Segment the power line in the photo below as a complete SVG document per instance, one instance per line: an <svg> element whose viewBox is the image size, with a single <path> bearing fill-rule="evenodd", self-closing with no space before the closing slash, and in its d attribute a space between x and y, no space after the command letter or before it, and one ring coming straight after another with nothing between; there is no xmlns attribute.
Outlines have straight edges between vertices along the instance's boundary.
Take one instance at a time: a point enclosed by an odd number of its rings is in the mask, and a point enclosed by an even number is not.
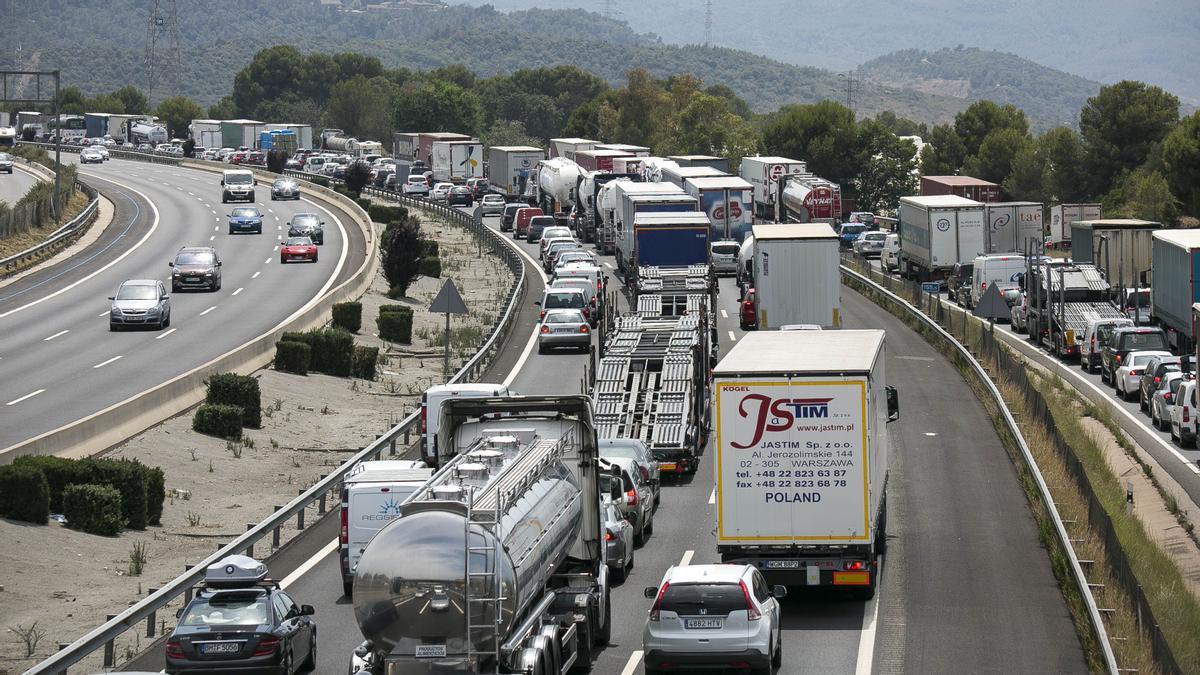
<svg viewBox="0 0 1200 675"><path fill-rule="evenodd" d="M147 101L151 103L156 86L166 90L170 94L177 93L180 64L177 14L175 0L154 0L151 5L147 25L146 62L147 76Z"/></svg>

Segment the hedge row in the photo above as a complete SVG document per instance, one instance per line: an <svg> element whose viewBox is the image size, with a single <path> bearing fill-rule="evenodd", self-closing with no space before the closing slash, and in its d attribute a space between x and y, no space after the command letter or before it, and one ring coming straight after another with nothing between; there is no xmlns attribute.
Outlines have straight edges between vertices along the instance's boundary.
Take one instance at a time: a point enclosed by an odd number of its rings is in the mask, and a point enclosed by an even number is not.
<svg viewBox="0 0 1200 675"><path fill-rule="evenodd" d="M439 242L437 240L429 239L420 239L420 249L422 257L439 256L440 252Z"/></svg>
<svg viewBox="0 0 1200 675"><path fill-rule="evenodd" d="M380 338L387 341L411 344L413 316L413 309L404 305L382 305L379 311L379 315L376 322Z"/></svg>
<svg viewBox="0 0 1200 675"><path fill-rule="evenodd" d="M276 343L276 352L274 366L277 371L286 372L301 375L307 375L310 366L311 356L311 349L307 343L288 340L283 340Z"/></svg>
<svg viewBox="0 0 1200 675"><path fill-rule="evenodd" d="M366 209L372 221L382 223L390 223L407 220L408 216L408 210L405 206L383 204L375 203L371 203Z"/></svg>
<svg viewBox="0 0 1200 675"><path fill-rule="evenodd" d="M144 529L148 525L160 525L165 498L165 477L161 469L148 467L136 460L87 458L78 460L47 456L33 455L17 458L11 466L24 470L19 472L19 481L27 484L14 490L37 511L41 503L37 496L39 488L29 482L45 484L45 508L47 512L66 513L65 493L73 485L92 484L102 485L115 489L120 496L120 513L122 524L132 529ZM15 491L6 485L0 487L0 510L7 512L10 507L4 506L6 497Z"/></svg>
<svg viewBox="0 0 1200 675"><path fill-rule="evenodd" d="M436 256L426 256L421 259L419 267L419 273L423 276L434 278L441 278L441 264L440 259Z"/></svg>
<svg viewBox="0 0 1200 675"><path fill-rule="evenodd" d="M226 439L240 439L242 435L242 424L243 410L240 406L213 404L203 404L197 410L193 419L192 427L195 432Z"/></svg>
<svg viewBox="0 0 1200 675"><path fill-rule="evenodd" d="M241 408L242 412L241 426L249 428L261 428L261 394L258 380L251 376L228 373L221 373L210 377L207 383L206 403L216 405L235 406Z"/></svg>
<svg viewBox="0 0 1200 675"><path fill-rule="evenodd" d="M68 486L63 493L64 511L68 527L88 533L106 536L115 536L121 531L124 506L121 494L117 489L102 484L77 484Z"/></svg>
<svg viewBox="0 0 1200 675"><path fill-rule="evenodd" d="M309 370L339 377L347 377L351 375L353 359L353 338L350 333L339 328L325 328L302 332L284 332L281 341L300 342L307 344L310 348L310 357Z"/></svg>
<svg viewBox="0 0 1200 675"><path fill-rule="evenodd" d="M34 466L15 464L0 467L0 516L16 520L43 525L47 524L50 511L49 502L49 488L45 475Z"/></svg>
<svg viewBox="0 0 1200 675"><path fill-rule="evenodd" d="M351 333L356 333L361 329L362 307L360 302L343 302L332 305L332 323L335 328L340 328Z"/></svg>

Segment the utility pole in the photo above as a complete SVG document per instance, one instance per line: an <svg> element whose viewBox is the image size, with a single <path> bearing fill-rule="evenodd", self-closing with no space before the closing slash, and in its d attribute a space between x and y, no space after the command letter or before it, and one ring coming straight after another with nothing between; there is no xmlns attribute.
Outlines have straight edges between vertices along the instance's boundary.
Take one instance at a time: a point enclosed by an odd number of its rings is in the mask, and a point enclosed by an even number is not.
<svg viewBox="0 0 1200 675"><path fill-rule="evenodd" d="M180 64L178 26L175 0L152 0L147 25L146 59L147 77L147 103L152 104L155 87L161 84L168 94L177 93Z"/></svg>
<svg viewBox="0 0 1200 675"><path fill-rule="evenodd" d="M712 0L707 0L706 2L704 32L704 46L707 47L711 46L713 39L713 21Z"/></svg>

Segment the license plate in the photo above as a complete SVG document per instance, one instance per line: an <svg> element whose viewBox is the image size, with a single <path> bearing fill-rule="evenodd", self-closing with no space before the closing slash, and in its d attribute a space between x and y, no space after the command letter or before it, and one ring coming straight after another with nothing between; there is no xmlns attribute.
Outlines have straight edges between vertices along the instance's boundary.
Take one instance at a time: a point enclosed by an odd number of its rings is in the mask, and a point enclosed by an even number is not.
<svg viewBox="0 0 1200 675"><path fill-rule="evenodd" d="M800 569L800 561L796 560L771 560L766 562L766 569Z"/></svg>
<svg viewBox="0 0 1200 675"><path fill-rule="evenodd" d="M660 463L659 465L660 471L674 472L678 469L676 463Z"/></svg>
<svg viewBox="0 0 1200 675"><path fill-rule="evenodd" d="M685 619L684 624L685 628L692 629L720 629L723 624L721 619L707 618L702 619Z"/></svg>
<svg viewBox="0 0 1200 675"><path fill-rule="evenodd" d="M556 333L572 333L576 331L572 328L564 327L556 327L553 332Z"/></svg>
<svg viewBox="0 0 1200 675"><path fill-rule="evenodd" d="M222 642L220 643L206 643L200 645L200 653L205 654L231 654L240 652L241 644L236 642Z"/></svg>
<svg viewBox="0 0 1200 675"><path fill-rule="evenodd" d="M184 281L186 283L199 283L202 281L200 278L196 278L192 277L194 278L185 278Z"/></svg>
<svg viewBox="0 0 1200 675"><path fill-rule="evenodd" d="M418 658L436 658L445 657L447 654L446 645L417 645L415 652L415 656Z"/></svg>

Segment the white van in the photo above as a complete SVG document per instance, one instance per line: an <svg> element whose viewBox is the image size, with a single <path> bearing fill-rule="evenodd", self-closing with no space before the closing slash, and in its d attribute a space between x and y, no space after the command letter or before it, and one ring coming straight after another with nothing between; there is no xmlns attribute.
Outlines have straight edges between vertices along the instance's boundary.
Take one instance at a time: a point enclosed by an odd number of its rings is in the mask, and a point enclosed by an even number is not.
<svg viewBox="0 0 1200 675"><path fill-rule="evenodd" d="M231 201L238 201L255 202L255 181L254 174L249 170L241 169L223 170L221 184L223 188L222 203L227 203Z"/></svg>
<svg viewBox="0 0 1200 675"><path fill-rule="evenodd" d="M407 460L362 461L350 471L343 482L341 505L341 525L339 533L339 546L344 593L348 597L352 595L353 574L362 552L375 534L400 514L400 505L434 474L423 462Z"/></svg>
<svg viewBox="0 0 1200 675"><path fill-rule="evenodd" d="M1101 354L1115 330L1121 327L1134 326L1134 320L1126 318L1097 318L1089 321L1087 331L1080 343L1080 366L1085 371L1091 373L1101 364Z"/></svg>
<svg viewBox="0 0 1200 675"><path fill-rule="evenodd" d="M513 395L504 384L475 383L464 384L437 385L429 388L422 394L421 409L421 453L423 461L429 466L435 467L439 465L437 454L436 440L440 424L440 412L442 402L449 398L499 397Z"/></svg>
<svg viewBox="0 0 1200 675"><path fill-rule="evenodd" d="M974 259L971 288L967 299L968 309L977 306L990 285L997 284L1014 287L1018 285L1020 277L1026 272L1026 262L1023 255L1015 253L998 253L978 256Z"/></svg>
<svg viewBox="0 0 1200 675"><path fill-rule="evenodd" d="M585 278L592 281L596 290L597 303L602 304L604 300L604 294L606 282L604 271L597 265L585 263L573 263L555 268L554 279L579 278Z"/></svg>
<svg viewBox="0 0 1200 675"><path fill-rule="evenodd" d="M732 239L712 242L710 246L710 258L713 271L715 275L736 275L738 271L738 259L740 252L740 244Z"/></svg>
<svg viewBox="0 0 1200 675"><path fill-rule="evenodd" d="M899 235L895 233L890 233L886 236L883 249L880 258L883 269L888 272L899 271L899 255L901 248Z"/></svg>

